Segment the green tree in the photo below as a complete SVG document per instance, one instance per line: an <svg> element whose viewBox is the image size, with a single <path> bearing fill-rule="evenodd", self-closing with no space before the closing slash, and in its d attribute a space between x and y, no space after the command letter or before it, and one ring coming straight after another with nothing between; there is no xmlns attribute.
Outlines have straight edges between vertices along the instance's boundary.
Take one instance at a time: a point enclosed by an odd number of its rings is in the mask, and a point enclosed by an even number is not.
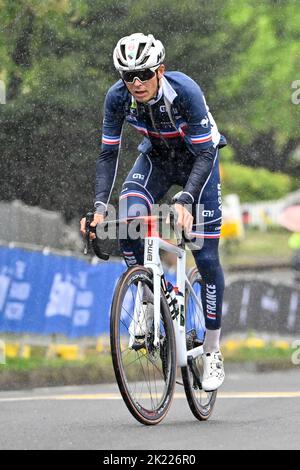
<svg viewBox="0 0 300 470"><path fill-rule="evenodd" d="M293 82L299 78L299 34L300 15L299 4L296 0L281 1L267 0L263 2L256 0L247 0L240 2L230 0L224 3L223 15L227 23L226 36L231 39L232 46L229 72L217 77L216 86L220 90L218 107L220 119L235 151L237 160L248 165L263 166L271 170L289 171L295 174L295 169L300 176L300 167L292 166L291 155L300 143L300 131L298 126L300 107L293 104L291 99Z"/></svg>
<svg viewBox="0 0 300 470"><path fill-rule="evenodd" d="M98 140L101 129L103 99L107 90L118 78L112 64L112 52L118 38L136 31L151 32L165 43L167 55L166 65L169 70L179 69L190 75L199 82L221 130L232 144L234 159L245 164L293 172L299 171L299 162L292 167L290 156L300 142L298 119L299 108L291 103L291 83L298 78L298 63L299 15L296 1L216 0L209 2L202 0L109 0L0 0L0 78L7 84L7 105L0 105L0 157L1 173L0 198L8 200L18 198L27 203L62 211L68 219L79 214L90 206L93 196L95 162L99 147ZM132 132L125 131L116 190L113 194L113 202L117 201L117 191L125 175L136 157L136 145L140 138Z"/></svg>

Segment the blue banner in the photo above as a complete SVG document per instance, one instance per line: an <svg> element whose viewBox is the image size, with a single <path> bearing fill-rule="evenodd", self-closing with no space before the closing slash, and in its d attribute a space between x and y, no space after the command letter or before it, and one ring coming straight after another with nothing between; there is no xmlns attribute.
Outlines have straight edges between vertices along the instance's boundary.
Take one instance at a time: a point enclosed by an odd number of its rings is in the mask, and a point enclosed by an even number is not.
<svg viewBox="0 0 300 470"><path fill-rule="evenodd" d="M86 336L96 336L100 334L109 332L109 315L113 292L116 282L125 269L125 264L121 262L110 262L93 265L89 263L72 257L50 254L46 255L40 252L31 252L21 249L12 249L0 246L0 331L10 333L53 334L62 334L71 338Z"/></svg>
<svg viewBox="0 0 300 470"><path fill-rule="evenodd" d="M111 261L94 265L86 261L74 257L27 251L23 249L0 247L0 332L20 334L28 333L41 335L62 334L69 338L93 337L109 333L110 311L113 293L117 281L126 268L125 263ZM300 288L296 285L272 284L271 282L259 280L240 275L238 280L228 284L225 293L222 326L223 333L250 329L255 330L291 334L300 333ZM174 272L166 276L174 285L175 281ZM192 327L188 323L186 328Z"/></svg>

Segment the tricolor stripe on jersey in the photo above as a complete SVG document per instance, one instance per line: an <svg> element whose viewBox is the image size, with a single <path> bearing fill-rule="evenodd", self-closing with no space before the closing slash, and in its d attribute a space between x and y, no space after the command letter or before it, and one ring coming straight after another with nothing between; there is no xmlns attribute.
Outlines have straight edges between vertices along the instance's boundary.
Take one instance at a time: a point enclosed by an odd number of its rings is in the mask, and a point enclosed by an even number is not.
<svg viewBox="0 0 300 470"><path fill-rule="evenodd" d="M175 131L177 130L171 131L163 131L157 132L149 130L145 127L143 126L130 123L134 128L144 135L148 135L152 137L159 138L163 137L166 138L177 138L181 136L182 135L180 131Z"/></svg>
<svg viewBox="0 0 300 470"><path fill-rule="evenodd" d="M129 197L130 196L138 197L139 198L144 199L147 203L150 209L151 209L152 205L151 201L150 201L144 193L137 191L128 191L130 192L123 193L120 197L122 200Z"/></svg>
<svg viewBox="0 0 300 470"><path fill-rule="evenodd" d="M198 144L205 143L211 141L212 141L212 135L210 131L209 133L200 135L190 136L190 137L192 144Z"/></svg>
<svg viewBox="0 0 300 470"><path fill-rule="evenodd" d="M212 320L216 320L216 316L217 318L216 314L212 314L208 313L207 316L207 318Z"/></svg>
<svg viewBox="0 0 300 470"><path fill-rule="evenodd" d="M121 136L111 136L103 135L102 138L102 143L108 145L118 145L120 144Z"/></svg>
<svg viewBox="0 0 300 470"><path fill-rule="evenodd" d="M217 232L191 232L190 236L197 238L220 238L220 231L215 231Z"/></svg>

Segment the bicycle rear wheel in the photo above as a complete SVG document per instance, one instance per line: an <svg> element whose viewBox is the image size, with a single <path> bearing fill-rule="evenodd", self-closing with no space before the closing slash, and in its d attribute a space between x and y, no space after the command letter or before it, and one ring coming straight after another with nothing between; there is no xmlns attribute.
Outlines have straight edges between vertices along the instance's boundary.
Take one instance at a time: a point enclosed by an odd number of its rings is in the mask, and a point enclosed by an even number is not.
<svg viewBox="0 0 300 470"><path fill-rule="evenodd" d="M191 359L186 367L181 368L182 376L186 395L190 409L196 418L201 421L205 421L211 416L215 403L218 391L206 392L201 388L201 384L203 372L203 364L202 357L199 356L195 359ZM195 267L190 273L188 277L196 295L200 302L200 306L196 301L194 297L188 288L186 290L186 321L187 343L187 349L191 349L199 345L203 342L205 333L205 320L202 308L201 299L201 276Z"/></svg>
<svg viewBox="0 0 300 470"><path fill-rule="evenodd" d="M111 349L114 369L120 392L131 414L140 422L146 425L158 424L166 415L170 407L174 391L176 375L176 349L173 325L167 302L161 290L160 342L158 347L154 347L153 296L153 284L151 272L146 268L139 266L128 269L119 280L116 288L111 311ZM134 314L134 309L143 304L146 290L146 299L152 296L152 307L150 302L148 313L141 315Z"/></svg>

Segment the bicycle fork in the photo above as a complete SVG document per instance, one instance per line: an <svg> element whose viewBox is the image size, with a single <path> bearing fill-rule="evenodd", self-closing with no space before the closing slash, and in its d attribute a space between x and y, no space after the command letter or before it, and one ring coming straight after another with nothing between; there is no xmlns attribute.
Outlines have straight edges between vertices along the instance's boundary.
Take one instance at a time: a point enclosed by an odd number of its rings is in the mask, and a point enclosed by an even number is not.
<svg viewBox="0 0 300 470"><path fill-rule="evenodd" d="M184 249L165 241L158 237L145 237L144 266L151 270L153 274L154 302L154 345L156 348L159 344L160 328L160 293L162 288L170 307L172 300L166 286L163 269L159 254L160 249L177 255L177 270L176 283L179 290L183 295L177 298L178 307L177 314L174 316L174 310L170 308L173 321L175 334L178 366L182 367L187 366L188 357L187 353L185 323L185 290L186 276L185 272L186 264L186 253ZM202 352L193 350L198 355Z"/></svg>

